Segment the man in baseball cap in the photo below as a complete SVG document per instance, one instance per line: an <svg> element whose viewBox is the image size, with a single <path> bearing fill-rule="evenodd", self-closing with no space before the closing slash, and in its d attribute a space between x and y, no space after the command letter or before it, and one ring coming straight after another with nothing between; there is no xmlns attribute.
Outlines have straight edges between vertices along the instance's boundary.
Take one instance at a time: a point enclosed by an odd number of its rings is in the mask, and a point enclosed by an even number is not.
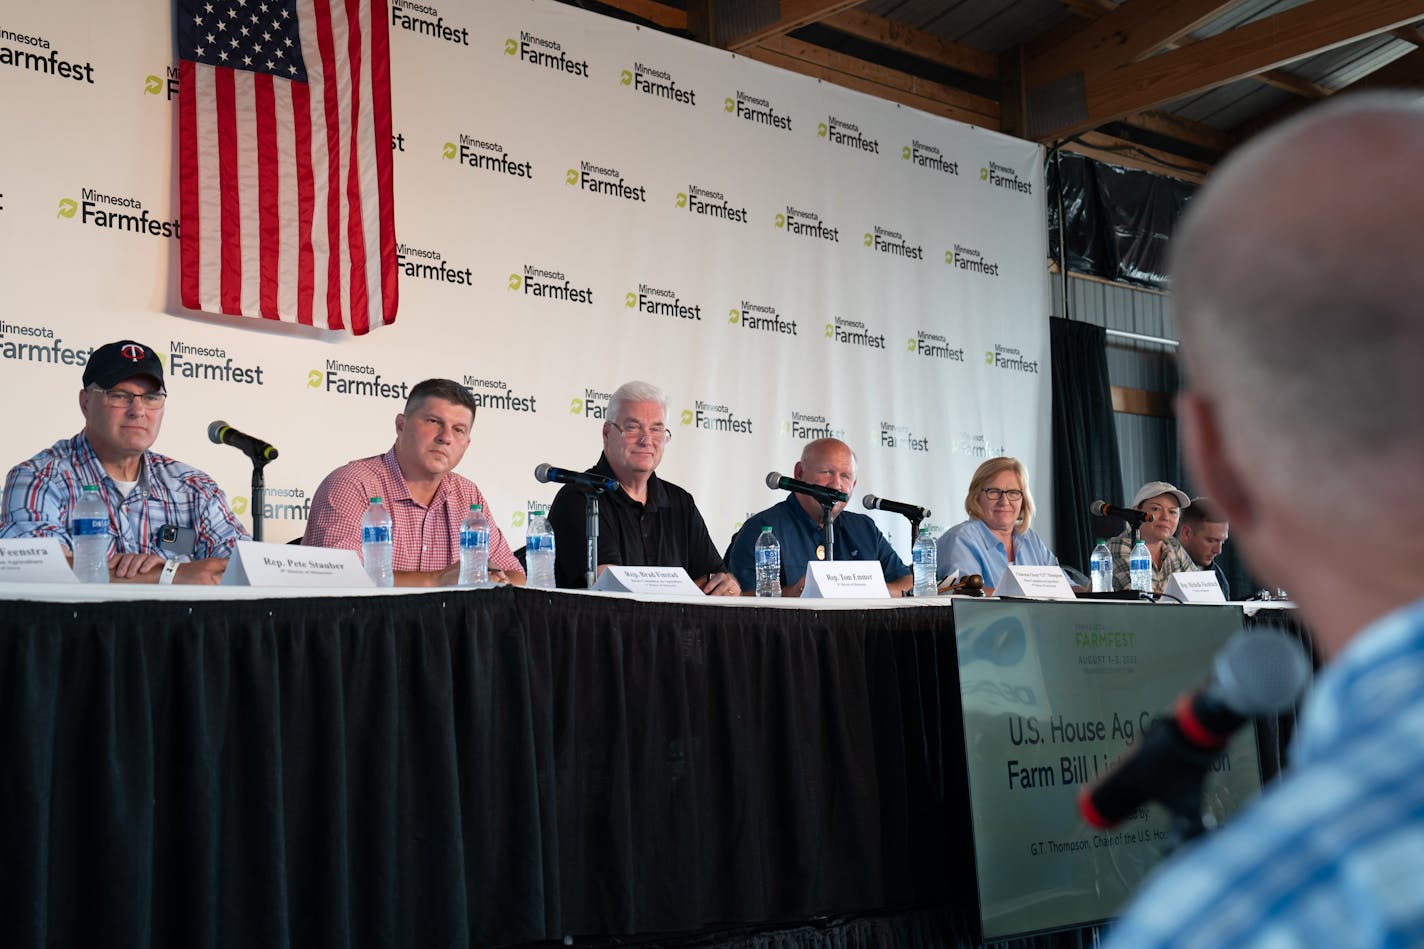
<svg viewBox="0 0 1424 949"><path fill-rule="evenodd" d="M159 434L167 398L161 361L154 350L133 340L121 340L95 348L84 369L78 404L86 422L82 431L12 468L6 478L0 508L0 538L54 536L71 551L70 518L84 485L97 485L110 515L110 579L121 582L218 583L237 540L249 539L217 484L204 472L149 450ZM171 536L192 536L191 548L160 549L158 539L165 530Z"/></svg>
<svg viewBox="0 0 1424 949"><path fill-rule="evenodd" d="M1152 556L1154 592L1161 593L1172 573L1197 570L1190 556L1174 537L1182 511L1190 505L1189 495L1167 482L1153 481L1144 484L1134 495L1132 507L1149 515L1150 519L1139 528L1139 535ZM1129 557L1134 542L1130 526L1107 543L1113 558L1114 589L1125 590L1131 587Z"/></svg>

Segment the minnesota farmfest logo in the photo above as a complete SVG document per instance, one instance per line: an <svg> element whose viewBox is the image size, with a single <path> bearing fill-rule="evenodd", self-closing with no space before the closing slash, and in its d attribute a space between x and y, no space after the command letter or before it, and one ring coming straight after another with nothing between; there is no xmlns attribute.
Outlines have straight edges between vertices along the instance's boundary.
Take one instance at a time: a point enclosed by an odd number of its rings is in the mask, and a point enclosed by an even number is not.
<svg viewBox="0 0 1424 949"><path fill-rule="evenodd" d="M824 122L818 124L817 136L825 139L830 143L873 154L880 154L880 144L878 140L866 137L855 123L842 120L832 115Z"/></svg>
<svg viewBox="0 0 1424 949"><path fill-rule="evenodd" d="M506 149L498 143L461 133L456 141L446 141L442 147L442 159L452 160L476 170L533 180L532 162L512 159Z"/></svg>
<svg viewBox="0 0 1424 949"><path fill-rule="evenodd" d="M743 121L784 131L792 131L792 119L790 115L779 110L766 98L737 90L734 97L730 96L724 99L723 106L724 112L734 115Z"/></svg>
<svg viewBox="0 0 1424 949"><path fill-rule="evenodd" d="M509 291L541 299L577 304L590 305L594 303L592 286L579 287L574 285L562 271L526 265L521 272L509 274L506 285Z"/></svg>
<svg viewBox="0 0 1424 949"><path fill-rule="evenodd" d="M728 310L728 323L741 329L765 333L775 333L794 336L798 335L798 322L794 319L784 319L774 306L754 302L743 299L738 306Z"/></svg>
<svg viewBox="0 0 1424 949"><path fill-rule="evenodd" d="M825 324L825 337L838 343L882 350L886 348L884 334L873 334L862 321L845 319L837 315L833 322Z"/></svg>
<svg viewBox="0 0 1424 949"><path fill-rule="evenodd" d="M440 11L432 5L395 0L391 7L391 26L413 34L459 45L470 46L468 28L447 26Z"/></svg>
<svg viewBox="0 0 1424 949"><path fill-rule="evenodd" d="M753 421L750 417L737 414L724 403L699 399L694 402L693 408L681 410L679 420L681 425L711 431L749 435L753 433Z"/></svg>
<svg viewBox="0 0 1424 949"><path fill-rule="evenodd" d="M985 352L985 363L998 369L1033 374L1039 374L1039 360L1026 360L1019 348L1004 346L995 343L993 350Z"/></svg>
<svg viewBox="0 0 1424 949"><path fill-rule="evenodd" d="M506 56L517 57L520 62L560 72L570 76L589 78L589 65L587 59L572 58L559 42L521 30L517 40L513 37L505 39L504 52Z"/></svg>
<svg viewBox="0 0 1424 949"><path fill-rule="evenodd" d="M177 219L162 220L151 215L138 198L126 195L113 195L82 187L77 203L72 197L63 197L58 201L56 218L71 220L77 217L81 223L112 231L132 233L173 240L179 237L179 223Z"/></svg>
<svg viewBox="0 0 1424 949"><path fill-rule="evenodd" d="M884 254L901 257L910 260L922 261L924 257L922 245L911 245L901 232L876 225L871 232L866 232L863 236L863 246Z"/></svg>
<svg viewBox="0 0 1424 949"><path fill-rule="evenodd" d="M840 243L839 229L825 226L818 212L802 210L787 205L784 211L776 214L774 218L774 227L785 230L785 234Z"/></svg>
<svg viewBox="0 0 1424 949"><path fill-rule="evenodd" d="M986 182L995 187L1028 195L1032 193L1032 184L1022 179L1016 170L991 161L980 169L980 180Z"/></svg>
<svg viewBox="0 0 1424 949"><path fill-rule="evenodd" d="M822 412L805 412L793 410L789 419L782 422L782 433L798 440L808 441L821 438L844 438L846 429L831 424Z"/></svg>
<svg viewBox="0 0 1424 949"><path fill-rule="evenodd" d="M421 248L403 243L397 243L397 262L401 275L409 278L459 286L472 287L472 272L470 267L452 267L447 264L442 254L435 250Z"/></svg>
<svg viewBox="0 0 1424 949"><path fill-rule="evenodd" d="M952 347L945 336L921 330L907 340L907 351L923 357L961 362L965 360L965 347Z"/></svg>
<svg viewBox="0 0 1424 949"><path fill-rule="evenodd" d="M631 69L625 69L620 72L620 84L631 88L640 94L689 106L696 106L696 91L679 85L670 72L635 61Z"/></svg>
<svg viewBox="0 0 1424 949"><path fill-rule="evenodd" d="M749 222L747 208L734 206L722 192L690 183L686 191L678 193L675 198L675 206L680 209L699 216L719 219L744 224Z"/></svg>
<svg viewBox="0 0 1424 949"><path fill-rule="evenodd" d="M618 170L581 160L578 168L569 168L565 174L565 184L593 194L618 199L647 203L645 186L628 184Z"/></svg>
<svg viewBox="0 0 1424 949"><path fill-rule="evenodd" d="M496 411L533 414L537 412L537 396L519 394L505 381L465 375L462 382L463 386L470 392L479 408L488 408Z"/></svg>
<svg viewBox="0 0 1424 949"><path fill-rule="evenodd" d="M644 283L639 283L636 289L626 293L624 303L626 309L649 315L699 321L703 319L701 305L684 303L675 290L651 285Z"/></svg>
<svg viewBox="0 0 1424 949"><path fill-rule="evenodd" d="M592 419L602 420L606 418L607 410L612 394L591 388L584 388L582 395L571 398L569 411L571 415Z"/></svg>
<svg viewBox="0 0 1424 949"><path fill-rule="evenodd" d="M980 249L968 247L956 243L945 255L945 263L952 266L958 270L989 277L1000 277L1000 262L988 260Z"/></svg>
<svg viewBox="0 0 1424 949"><path fill-rule="evenodd" d="M901 154L902 160L909 161L916 166L945 174L959 176L959 162L946 159L942 150L937 146L912 139L911 144L902 147Z"/></svg>

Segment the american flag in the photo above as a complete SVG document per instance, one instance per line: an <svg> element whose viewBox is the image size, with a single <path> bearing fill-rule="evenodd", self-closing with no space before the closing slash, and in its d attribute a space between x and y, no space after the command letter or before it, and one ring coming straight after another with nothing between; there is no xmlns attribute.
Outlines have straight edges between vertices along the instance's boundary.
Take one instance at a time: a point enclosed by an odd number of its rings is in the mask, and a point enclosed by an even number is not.
<svg viewBox="0 0 1424 949"><path fill-rule="evenodd" d="M178 0L176 29L180 55L179 160L181 295L185 308L298 323L361 334L394 320L397 307L397 275L393 216L388 21L386 0Z"/></svg>

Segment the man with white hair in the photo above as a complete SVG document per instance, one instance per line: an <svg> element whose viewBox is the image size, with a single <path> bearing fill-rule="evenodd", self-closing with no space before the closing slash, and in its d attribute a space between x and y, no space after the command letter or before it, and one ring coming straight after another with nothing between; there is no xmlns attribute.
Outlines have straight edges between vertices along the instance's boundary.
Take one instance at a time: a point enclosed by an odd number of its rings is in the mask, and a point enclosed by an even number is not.
<svg viewBox="0 0 1424 949"><path fill-rule="evenodd" d="M1217 503L1257 576L1290 590L1326 663L1302 712L1285 776L1217 833L1204 838L1159 871L1111 933L1113 946L1399 946L1424 944L1424 415L1424 316L1424 271L1417 258L1424 241L1424 114L1415 98L1359 96L1309 112L1254 140L1232 156L1193 202L1173 244L1173 280L1187 384L1177 403L1183 446L1195 483Z"/></svg>
<svg viewBox="0 0 1424 949"><path fill-rule="evenodd" d="M672 434L666 423L668 399L659 386L635 380L618 387L611 398L602 428L603 452L590 472L618 481L620 490L603 495L599 508L598 571L610 565L683 567L703 591L710 595L739 595L740 587L727 571L690 493L654 474ZM555 579L558 587L581 588L586 585L587 536L584 493L568 484L556 496L547 517L556 539Z"/></svg>

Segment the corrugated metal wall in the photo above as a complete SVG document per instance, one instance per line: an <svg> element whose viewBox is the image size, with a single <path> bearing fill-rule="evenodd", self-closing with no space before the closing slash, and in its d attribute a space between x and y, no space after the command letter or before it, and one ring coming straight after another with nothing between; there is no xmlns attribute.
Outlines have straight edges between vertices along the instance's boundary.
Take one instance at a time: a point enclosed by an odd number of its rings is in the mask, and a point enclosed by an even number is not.
<svg viewBox="0 0 1424 949"><path fill-rule="evenodd" d="M1064 303L1064 281L1057 275L1052 278L1053 315L1083 321L1114 330L1170 340L1177 339L1170 295L1070 276L1067 282L1067 307ZM1116 412L1115 417L1124 490L1129 493L1120 503L1130 503L1132 492L1149 480L1166 480L1195 495L1183 465L1178 445L1175 419ZM1174 395L1180 382L1175 346L1118 338L1108 336L1106 356L1112 385ZM1237 598L1249 595L1256 585L1244 563L1240 561L1229 542L1221 560Z"/></svg>
<svg viewBox="0 0 1424 949"><path fill-rule="evenodd" d="M1064 307L1062 278L1053 278L1053 314L1129 333L1174 340L1176 335L1169 295L1117 285L1071 277L1067 282L1068 303ZM1175 420L1118 412L1116 418L1124 489L1130 492L1148 480L1163 480L1182 485L1185 479L1177 444ZM1172 395L1178 387L1178 373L1174 347L1158 344L1109 336L1107 358L1112 385Z"/></svg>

